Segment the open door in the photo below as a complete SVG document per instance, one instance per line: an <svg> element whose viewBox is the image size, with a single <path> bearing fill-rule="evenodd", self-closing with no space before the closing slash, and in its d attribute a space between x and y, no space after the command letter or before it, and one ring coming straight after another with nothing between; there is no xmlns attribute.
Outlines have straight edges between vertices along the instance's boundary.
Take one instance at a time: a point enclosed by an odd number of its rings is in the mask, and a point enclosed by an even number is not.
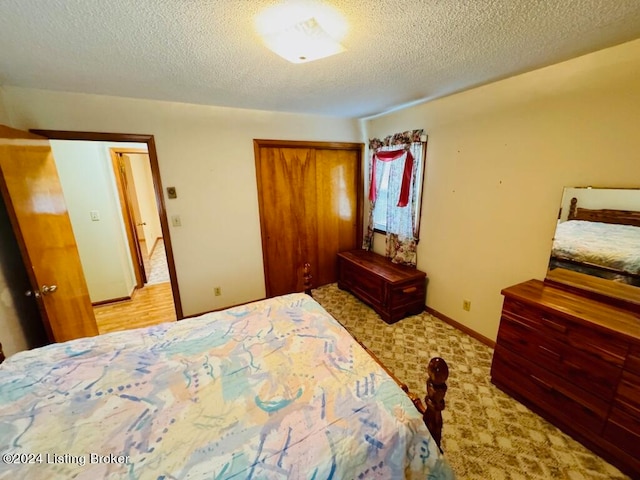
<svg viewBox="0 0 640 480"><path fill-rule="evenodd" d="M144 223L141 218L129 157L122 152L129 151L146 153L146 151L111 148L110 153L112 160L124 223L136 279L136 288L143 288L148 280L147 276L150 269L148 252L143 229Z"/></svg>
<svg viewBox="0 0 640 480"><path fill-rule="evenodd" d="M51 341L60 342L82 337L98 335L98 331L72 228L49 142L46 138L0 125L0 190L5 202L27 271L32 288L27 294L33 296L38 304L47 333Z"/></svg>
<svg viewBox="0 0 640 480"><path fill-rule="evenodd" d="M142 258L145 281L146 284L150 270L149 256L150 252L149 248L149 244L146 238L145 231L146 222L143 221L139 200L139 194L132 166L131 157L126 154L120 154L124 170L124 176L128 193L128 200L133 220L138 247Z"/></svg>

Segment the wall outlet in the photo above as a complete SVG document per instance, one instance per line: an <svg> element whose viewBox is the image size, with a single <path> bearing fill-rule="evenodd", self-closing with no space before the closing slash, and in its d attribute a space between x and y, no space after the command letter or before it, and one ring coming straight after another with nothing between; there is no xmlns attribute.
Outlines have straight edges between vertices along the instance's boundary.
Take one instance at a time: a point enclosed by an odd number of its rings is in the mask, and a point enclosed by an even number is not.
<svg viewBox="0 0 640 480"><path fill-rule="evenodd" d="M99 211L95 210L91 210L93 211L90 211L90 217L92 221L100 221L100 215Z"/></svg>
<svg viewBox="0 0 640 480"><path fill-rule="evenodd" d="M173 215L171 218L171 220L172 226L176 227L180 227L182 225L181 223L181 219L179 215Z"/></svg>
<svg viewBox="0 0 640 480"><path fill-rule="evenodd" d="M463 310L468 311L470 311L471 307L471 301L467 299L463 299L463 303L462 306Z"/></svg>
<svg viewBox="0 0 640 480"><path fill-rule="evenodd" d="M217 296L221 296L221 287L217 286L218 287L214 287L214 295Z"/></svg>

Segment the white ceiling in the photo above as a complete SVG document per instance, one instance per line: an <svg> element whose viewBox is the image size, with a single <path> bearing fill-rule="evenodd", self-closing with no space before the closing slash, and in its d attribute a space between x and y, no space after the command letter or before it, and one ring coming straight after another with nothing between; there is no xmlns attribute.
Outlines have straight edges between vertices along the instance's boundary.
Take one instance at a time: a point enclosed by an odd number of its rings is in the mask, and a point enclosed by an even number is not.
<svg viewBox="0 0 640 480"><path fill-rule="evenodd" d="M347 52L308 64L290 64L263 47L253 28L255 15L276 2L267 0L0 0L0 85L7 85L256 109L354 117L374 115L408 103L441 96L554 63L640 37L640 0L337 0L330 3L345 16L350 28L343 42Z"/></svg>

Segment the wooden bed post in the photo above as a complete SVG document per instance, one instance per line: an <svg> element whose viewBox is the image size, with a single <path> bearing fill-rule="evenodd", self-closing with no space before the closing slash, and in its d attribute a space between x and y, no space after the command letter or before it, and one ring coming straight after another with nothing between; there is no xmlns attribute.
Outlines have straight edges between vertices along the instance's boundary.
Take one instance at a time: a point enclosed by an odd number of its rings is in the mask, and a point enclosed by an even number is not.
<svg viewBox="0 0 640 480"><path fill-rule="evenodd" d="M310 263L306 263L304 264L303 273L303 279L304 293L310 296L312 296L311 289L312 285L311 280L312 280L311 269Z"/></svg>
<svg viewBox="0 0 640 480"><path fill-rule="evenodd" d="M439 357L435 357L430 360L427 370L427 379L426 383L427 391L425 398L426 407L418 396L409 391L406 387L398 383L408 395L414 404L417 410L422 413L424 422L442 453L441 443L443 422L441 413L445 406L445 397L447 389L446 381L449 374L448 366L445 360Z"/></svg>
<svg viewBox="0 0 640 480"><path fill-rule="evenodd" d="M569 212L568 216L568 220L569 220L573 219L576 215L577 203L577 198L573 197L570 202Z"/></svg>
<svg viewBox="0 0 640 480"><path fill-rule="evenodd" d="M430 360L427 371L429 376L426 383L427 389L427 394L425 398L426 408L423 415L423 419L437 444L440 448L442 433L442 411L445 407L445 402L444 398L448 388L446 384L449 373L448 366L444 359L436 357Z"/></svg>

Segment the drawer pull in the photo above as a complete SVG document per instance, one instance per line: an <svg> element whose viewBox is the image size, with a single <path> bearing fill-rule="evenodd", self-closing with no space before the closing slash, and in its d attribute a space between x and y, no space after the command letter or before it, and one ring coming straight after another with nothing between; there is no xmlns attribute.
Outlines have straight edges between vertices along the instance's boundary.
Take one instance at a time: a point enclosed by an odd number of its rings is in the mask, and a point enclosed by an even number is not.
<svg viewBox="0 0 640 480"><path fill-rule="evenodd" d="M530 378L537 384L546 390L551 392L555 389L554 388L546 382L534 375L530 375Z"/></svg>
<svg viewBox="0 0 640 480"><path fill-rule="evenodd" d="M564 333L568 330L566 326L549 319L543 316L541 319L544 323L545 324L552 329L562 333Z"/></svg>
<svg viewBox="0 0 640 480"><path fill-rule="evenodd" d="M554 358L557 361L561 363L562 359L561 355L554 351L541 345L539 345L539 349L543 351L546 354Z"/></svg>
<svg viewBox="0 0 640 480"><path fill-rule="evenodd" d="M403 293L408 294L413 293L417 291L417 287L413 286L415 287L409 287L402 290Z"/></svg>

